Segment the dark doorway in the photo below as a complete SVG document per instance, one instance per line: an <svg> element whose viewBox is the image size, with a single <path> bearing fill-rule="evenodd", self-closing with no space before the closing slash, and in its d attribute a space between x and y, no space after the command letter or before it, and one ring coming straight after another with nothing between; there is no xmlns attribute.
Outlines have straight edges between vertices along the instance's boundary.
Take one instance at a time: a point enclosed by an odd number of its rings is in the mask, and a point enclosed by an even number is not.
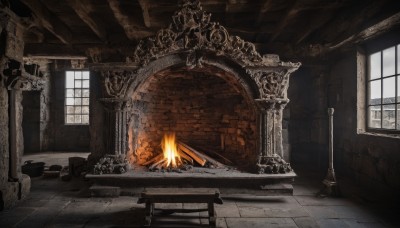
<svg viewBox="0 0 400 228"><path fill-rule="evenodd" d="M23 119L22 123L24 142L24 153L41 152L40 135L40 91L23 91L23 98L22 102L23 108Z"/></svg>

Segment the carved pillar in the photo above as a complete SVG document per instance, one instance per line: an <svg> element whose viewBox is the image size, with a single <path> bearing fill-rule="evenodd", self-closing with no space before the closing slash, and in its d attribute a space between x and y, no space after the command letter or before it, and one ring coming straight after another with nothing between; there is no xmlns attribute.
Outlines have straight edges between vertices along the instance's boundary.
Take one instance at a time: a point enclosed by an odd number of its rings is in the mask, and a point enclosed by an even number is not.
<svg viewBox="0 0 400 228"><path fill-rule="evenodd" d="M284 155L282 139L282 122L283 110L289 101L287 98L287 91L290 73L297 69L298 65L293 66L279 67L265 67L254 69L248 69L247 71L253 79L258 87L260 98L255 100L258 107L259 115L259 131L259 143L259 158L257 163L258 173L284 173L291 172L292 170L289 163L285 162L282 158Z"/></svg>
<svg viewBox="0 0 400 228"><path fill-rule="evenodd" d="M130 113L131 106L130 101L114 98L103 98L99 101L104 105L106 112L106 118L105 122L106 134L106 147L108 154L120 156L124 157L128 149L128 133Z"/></svg>
<svg viewBox="0 0 400 228"><path fill-rule="evenodd" d="M259 136L260 136L259 140L260 144L259 146L260 150L257 164L258 172L261 173L286 173L292 171L290 164L285 162L282 158L283 154L282 137L282 115L283 109L289 100L280 100L260 99L256 99L256 104L257 102L260 117Z"/></svg>
<svg viewBox="0 0 400 228"><path fill-rule="evenodd" d="M128 149L128 133L130 116L130 112L132 105L130 98L126 98L126 92L130 85L134 80L135 76L132 71L120 70L106 70L101 72L103 79L104 92L108 97L99 99L104 106L106 111L106 120L105 125L106 131L106 146L107 154L115 155L124 157Z"/></svg>

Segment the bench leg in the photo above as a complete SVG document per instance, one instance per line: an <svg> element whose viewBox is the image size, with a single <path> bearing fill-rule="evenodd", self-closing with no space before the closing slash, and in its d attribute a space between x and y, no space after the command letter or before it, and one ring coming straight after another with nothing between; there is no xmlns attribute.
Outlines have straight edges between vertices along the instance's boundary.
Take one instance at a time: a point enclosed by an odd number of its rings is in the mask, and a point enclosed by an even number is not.
<svg viewBox="0 0 400 228"><path fill-rule="evenodd" d="M148 201L146 201L145 214L145 222L144 226L149 227L151 224L151 217L153 216L154 208L154 204Z"/></svg>
<svg viewBox="0 0 400 228"><path fill-rule="evenodd" d="M208 205L209 222L209 226L212 227L216 227L216 215L214 207L214 203L213 202L209 202Z"/></svg>

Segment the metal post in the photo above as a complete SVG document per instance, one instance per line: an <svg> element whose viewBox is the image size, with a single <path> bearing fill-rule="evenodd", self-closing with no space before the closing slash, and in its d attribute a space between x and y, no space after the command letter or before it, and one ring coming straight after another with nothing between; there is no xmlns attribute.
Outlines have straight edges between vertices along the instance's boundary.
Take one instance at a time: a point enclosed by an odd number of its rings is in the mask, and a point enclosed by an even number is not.
<svg viewBox="0 0 400 228"><path fill-rule="evenodd" d="M332 108L328 108L329 124L329 166L327 174L324 180L323 181L324 187L325 188L320 191L319 195L322 196L338 196L339 194L339 190L336 179L333 164L333 117L334 109Z"/></svg>

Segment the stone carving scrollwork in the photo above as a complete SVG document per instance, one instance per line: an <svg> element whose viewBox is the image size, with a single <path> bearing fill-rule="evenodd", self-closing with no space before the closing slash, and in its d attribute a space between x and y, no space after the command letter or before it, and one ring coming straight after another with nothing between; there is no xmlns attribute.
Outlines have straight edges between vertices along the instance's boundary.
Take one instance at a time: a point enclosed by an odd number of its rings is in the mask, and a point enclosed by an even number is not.
<svg viewBox="0 0 400 228"><path fill-rule="evenodd" d="M271 72L260 71L253 73L252 76L257 85L259 89L260 94L260 98L265 99L272 99L281 98L281 99L285 97L286 88L288 83L289 77L289 75L286 70L283 70L279 71L269 71Z"/></svg>
<svg viewBox="0 0 400 228"><path fill-rule="evenodd" d="M197 50L210 51L216 53L216 55L224 55L234 60L243 66L288 66L299 67L300 63L281 62L277 56L261 56L256 50L254 44L245 41L239 37L230 35L225 27L215 22L211 22L211 14L204 11L201 6L199 0L185 0L180 3L180 9L173 15L171 24L165 29L160 30L156 35L140 41L135 50L132 56L128 57L127 61L140 66L146 65L151 61L159 58L165 55L181 51L186 51L191 53Z"/></svg>
<svg viewBox="0 0 400 228"><path fill-rule="evenodd" d="M130 71L104 71L103 70L102 75L104 78L104 85L107 95L113 98L123 98L125 95L127 90L135 78L134 72Z"/></svg>
<svg viewBox="0 0 400 228"><path fill-rule="evenodd" d="M43 90L44 86L45 86L46 80L41 77L35 76L28 73L21 67L21 63L14 60L11 60L7 58L2 58L0 69L2 77L8 90L14 90L12 89L29 91L32 90Z"/></svg>

